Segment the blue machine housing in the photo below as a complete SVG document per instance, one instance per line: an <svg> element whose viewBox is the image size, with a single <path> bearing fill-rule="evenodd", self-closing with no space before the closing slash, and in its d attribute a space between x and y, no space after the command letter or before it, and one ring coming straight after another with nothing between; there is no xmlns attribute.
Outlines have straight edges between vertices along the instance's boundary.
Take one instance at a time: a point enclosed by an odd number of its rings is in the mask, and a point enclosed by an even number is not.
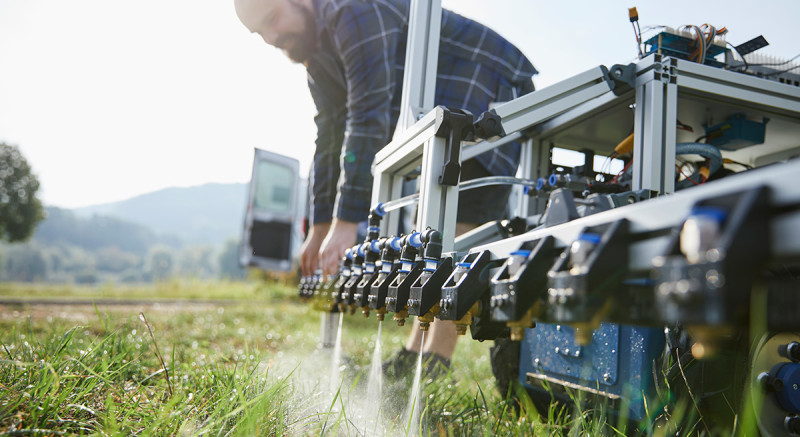
<svg viewBox="0 0 800 437"><path fill-rule="evenodd" d="M762 122L747 120L744 113L738 113L732 115L728 121L712 126L706 128L706 135L709 143L723 150L736 150L754 145L763 144L765 140L766 123L770 120L765 117Z"/></svg>
<svg viewBox="0 0 800 437"><path fill-rule="evenodd" d="M627 407L629 419L642 420L646 415L644 398L654 392L653 361L662 355L665 345L665 336L662 329L613 324L603 324L593 332L591 343L585 347L575 343L575 330L571 326L538 323L535 328L527 329L521 347L519 381L530 390L550 396L540 382L547 381L552 388L554 384L591 393L596 396L611 400L615 410Z"/></svg>
<svg viewBox="0 0 800 437"><path fill-rule="evenodd" d="M661 32L645 41L646 55L656 53L660 53L666 56L676 57L682 59L690 59L696 43L694 39L668 32ZM715 57L724 52L724 48L711 43L702 63L720 68L724 66L724 63L716 60Z"/></svg>

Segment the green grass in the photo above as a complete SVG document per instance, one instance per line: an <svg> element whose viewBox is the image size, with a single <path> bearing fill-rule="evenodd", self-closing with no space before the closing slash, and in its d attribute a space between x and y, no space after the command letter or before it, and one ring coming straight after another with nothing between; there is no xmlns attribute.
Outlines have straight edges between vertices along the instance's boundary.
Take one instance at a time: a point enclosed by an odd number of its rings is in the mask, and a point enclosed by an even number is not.
<svg viewBox="0 0 800 437"><path fill-rule="evenodd" d="M0 284L0 295L35 298L126 299L196 299L183 305L147 304L92 306L13 304L0 309L0 435L361 435L357 427L364 411L374 414L375 406L359 404L377 337L377 320L345 315L342 350L351 366L342 382L334 386L335 397L319 376L329 374L329 351L319 350L320 314L296 299L294 286L276 283L175 281L151 286L93 287ZM604 407L589 405L577 410L575 405L554 406L540 416L523 390L519 392L519 405L496 391L489 360L489 344L466 339L459 341L449 377L425 382L422 423L425 434L454 436L467 435L627 435L635 430L623 421L609 419ZM384 398L392 400L384 413L384 433L406 435L400 414L408 399L407 387L391 387L384 383ZM401 347L412 326L398 327L387 318L381 340L384 360ZM225 300L221 302L201 302L197 298Z"/></svg>
<svg viewBox="0 0 800 437"><path fill-rule="evenodd" d="M69 284L31 283L0 283L0 298L51 299L68 298L75 299L148 299L152 300L167 299L245 300L264 300L269 298L270 294L265 289L268 285L259 282L229 281L208 281L188 279L172 279L168 281L144 284L121 284L107 283L95 285L78 286ZM287 285L281 285L284 289Z"/></svg>

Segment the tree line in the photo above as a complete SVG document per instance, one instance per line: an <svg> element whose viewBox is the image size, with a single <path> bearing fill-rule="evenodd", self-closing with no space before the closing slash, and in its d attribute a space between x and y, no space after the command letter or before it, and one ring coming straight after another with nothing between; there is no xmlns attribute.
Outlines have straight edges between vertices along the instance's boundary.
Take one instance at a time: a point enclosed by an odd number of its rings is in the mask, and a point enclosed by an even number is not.
<svg viewBox="0 0 800 437"><path fill-rule="evenodd" d="M245 270L238 266L238 241L230 240L222 248L205 245L184 245L178 237L157 235L147 227L115 218L98 215L86 218L78 216L73 211L52 207L44 208L36 195L39 187L39 181L16 146L0 142L0 281L37 281L87 283L112 282L147 282L163 280L178 276L206 279L221 277L235 279L244 278Z"/></svg>
<svg viewBox="0 0 800 437"><path fill-rule="evenodd" d="M29 282L38 281L69 283L101 283L108 282L131 283L159 281L175 277L190 277L200 279L224 278L239 279L245 276L246 271L238 266L238 241L230 240L221 248L208 245L183 245L177 238L169 236L158 236L145 227L111 217L95 216L88 218L79 217L70 211L48 206L45 210L45 219L38 225L30 241L0 244L0 280Z"/></svg>

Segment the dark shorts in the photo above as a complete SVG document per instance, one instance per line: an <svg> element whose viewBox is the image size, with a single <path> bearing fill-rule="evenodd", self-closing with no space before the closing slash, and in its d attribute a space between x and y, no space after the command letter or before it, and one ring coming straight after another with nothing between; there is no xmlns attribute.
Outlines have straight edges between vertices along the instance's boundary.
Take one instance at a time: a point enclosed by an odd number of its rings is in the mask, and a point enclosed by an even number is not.
<svg viewBox="0 0 800 437"><path fill-rule="evenodd" d="M482 224L491 221L505 218L506 212L506 207L511 190L511 185L492 185L459 192L459 203L457 217L457 223ZM478 178L492 176L483 166L474 159L470 159L462 163L460 181L465 181Z"/></svg>

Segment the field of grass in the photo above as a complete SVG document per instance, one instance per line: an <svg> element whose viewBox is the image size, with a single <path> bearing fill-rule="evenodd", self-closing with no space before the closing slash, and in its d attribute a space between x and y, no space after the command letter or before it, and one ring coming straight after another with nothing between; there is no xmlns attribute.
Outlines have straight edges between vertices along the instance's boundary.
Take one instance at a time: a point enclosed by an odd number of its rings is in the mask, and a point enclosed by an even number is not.
<svg viewBox="0 0 800 437"><path fill-rule="evenodd" d="M297 299L293 285L270 282L213 282L174 281L151 286L117 287L110 285L94 287L0 284L0 298L104 300L102 305L27 304L13 303L0 307L0 435L416 435L420 429L407 430L402 411L408 400L408 386L384 383L381 422L364 426L380 406L365 402L365 383L378 333L378 321L358 315L344 316L341 351L348 368L331 384L331 350L320 348L321 314ZM551 407L541 418L524 394L517 403L498 394L489 361L490 342L460 341L453 358L451 376L423 382L422 435L623 435L631 431L617 420L607 420L603 406L575 412L574 406ZM389 318L382 325L381 358L386 359L403 345L411 326L397 327ZM674 426L654 431L675 434ZM109 299L125 299L124 304L109 304Z"/></svg>

